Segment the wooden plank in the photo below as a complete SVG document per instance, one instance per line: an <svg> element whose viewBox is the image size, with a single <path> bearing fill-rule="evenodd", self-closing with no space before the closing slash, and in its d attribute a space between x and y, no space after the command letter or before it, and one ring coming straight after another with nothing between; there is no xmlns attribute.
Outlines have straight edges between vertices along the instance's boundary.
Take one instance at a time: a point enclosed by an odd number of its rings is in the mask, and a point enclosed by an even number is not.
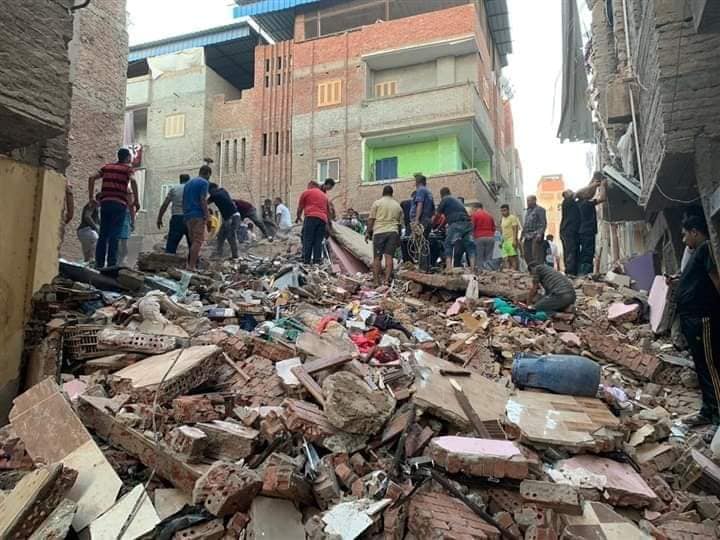
<svg viewBox="0 0 720 540"><path fill-rule="evenodd" d="M333 356L322 358L308 362L303 365L304 370L309 374L313 374L330 368L342 365L354 359L353 355L343 355Z"/></svg>
<svg viewBox="0 0 720 540"><path fill-rule="evenodd" d="M468 419L473 425L477 433L481 438L490 439L490 434L475 410L473 408L462 388L454 379L450 379L450 383L455 393L455 396Z"/></svg>
<svg viewBox="0 0 720 540"><path fill-rule="evenodd" d="M440 369L458 369L455 365L423 351L415 351L413 358L418 366L418 375L415 382L416 391L413 395L412 400L418 407L464 430L468 430L473 428L464 411L458 402L449 379L440 374ZM476 372L472 372L469 377L464 379L464 393L482 421L497 420L504 417L506 403L510 392L504 387L482 376Z"/></svg>
<svg viewBox="0 0 720 540"><path fill-rule="evenodd" d="M319 404L324 408L325 404L322 388L319 385L306 371L303 366L298 366L291 369L292 372L300 382Z"/></svg>

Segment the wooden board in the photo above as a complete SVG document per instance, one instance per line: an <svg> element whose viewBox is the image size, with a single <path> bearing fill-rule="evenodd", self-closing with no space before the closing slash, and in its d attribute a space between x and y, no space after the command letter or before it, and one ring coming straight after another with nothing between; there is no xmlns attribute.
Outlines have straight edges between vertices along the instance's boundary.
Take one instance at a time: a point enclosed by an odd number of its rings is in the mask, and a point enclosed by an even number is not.
<svg viewBox="0 0 720 540"><path fill-rule="evenodd" d="M416 378L415 383L416 391L412 399L417 406L440 418L444 419L465 430L473 430L472 424L466 416L460 404L457 399L449 378L440 374L440 369L457 369L456 365L438 358L423 351L414 351L414 358L420 369L420 373ZM462 382L463 391L472 407L483 421L500 419L504 414L509 392L506 388L472 371L470 377L463 377Z"/></svg>
<svg viewBox="0 0 720 540"><path fill-rule="evenodd" d="M600 399L526 391L519 391L507 401L506 417L510 426L518 430L523 441L578 449L582 448L593 449L597 443L593 433L603 428L617 428L621 423Z"/></svg>
<svg viewBox="0 0 720 540"><path fill-rule="evenodd" d="M220 356L221 349L213 344L206 346L194 346L180 351L176 350L163 354L152 356L120 370L113 375L113 389L128 393L134 397L145 401L152 400L154 392L165 376L161 399L166 400L186 392L202 384L215 374L215 359Z"/></svg>
<svg viewBox="0 0 720 540"><path fill-rule="evenodd" d="M14 430L24 443L28 453L34 460L48 463L61 462L79 473L77 480L67 496L79 504L73 522L73 528L79 532L114 504L122 482L109 463L52 379L46 379L16 398L9 417Z"/></svg>

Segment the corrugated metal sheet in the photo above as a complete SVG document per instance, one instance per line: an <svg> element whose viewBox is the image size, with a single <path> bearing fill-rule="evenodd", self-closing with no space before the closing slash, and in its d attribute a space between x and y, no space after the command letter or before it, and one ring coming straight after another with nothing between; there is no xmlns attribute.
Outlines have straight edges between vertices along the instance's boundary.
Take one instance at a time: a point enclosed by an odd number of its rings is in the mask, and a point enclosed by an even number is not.
<svg viewBox="0 0 720 540"><path fill-rule="evenodd" d="M250 3L243 3L234 8L235 17L263 15L270 13L294 8L299 6L317 2L321 0L260 0Z"/></svg>
<svg viewBox="0 0 720 540"><path fill-rule="evenodd" d="M485 4L489 23L493 39L497 47L501 57L501 62L503 66L507 65L507 55L512 53L512 38L510 28L509 12L506 0L486 0Z"/></svg>
<svg viewBox="0 0 720 540"><path fill-rule="evenodd" d="M155 56L159 56L193 48L203 47L244 38L251 35L252 30L245 20L234 24L170 38L153 42L137 45L130 48L129 61L131 62Z"/></svg>

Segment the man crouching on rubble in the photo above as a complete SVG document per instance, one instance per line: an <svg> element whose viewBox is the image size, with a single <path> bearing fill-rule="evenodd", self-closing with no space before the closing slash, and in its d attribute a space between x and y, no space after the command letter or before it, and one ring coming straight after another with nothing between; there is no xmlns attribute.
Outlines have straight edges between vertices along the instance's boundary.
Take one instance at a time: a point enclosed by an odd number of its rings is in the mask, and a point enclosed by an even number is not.
<svg viewBox="0 0 720 540"><path fill-rule="evenodd" d="M533 279L533 283L528 294L528 304L531 305L535 299L541 284L544 290L544 294L533 306L535 310L545 312L551 314L556 312L565 311L571 306L573 306L576 300L576 294L572 282L563 274L544 264L538 263L533 261L528 267Z"/></svg>
<svg viewBox="0 0 720 540"><path fill-rule="evenodd" d="M698 414L683 421L687 425L694 426L719 423L718 398L720 390L720 277L709 246L707 225L701 216L692 215L686 217L682 222L683 241L693 252L679 278L670 278L679 280L676 292L677 309L681 324L681 328L691 350L702 395L702 406Z"/></svg>

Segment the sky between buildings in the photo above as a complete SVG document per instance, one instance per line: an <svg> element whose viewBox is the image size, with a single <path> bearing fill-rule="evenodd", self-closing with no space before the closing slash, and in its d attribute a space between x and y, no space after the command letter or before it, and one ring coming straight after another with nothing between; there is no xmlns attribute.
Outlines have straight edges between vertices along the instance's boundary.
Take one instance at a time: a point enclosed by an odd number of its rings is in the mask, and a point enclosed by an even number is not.
<svg viewBox="0 0 720 540"><path fill-rule="evenodd" d="M555 136L560 116L562 54L561 47L561 4L559 0L508 0L510 11L514 53L509 56L509 66L504 71L514 90L513 104L516 144L519 150L524 174L526 195L534 192L541 175L563 173L567 186L577 188L588 182L593 168L593 146L579 143L561 144ZM130 44L136 44L214 27L232 22L232 0L128 0ZM586 30L589 23L589 16L584 2L579 2L584 17Z"/></svg>

